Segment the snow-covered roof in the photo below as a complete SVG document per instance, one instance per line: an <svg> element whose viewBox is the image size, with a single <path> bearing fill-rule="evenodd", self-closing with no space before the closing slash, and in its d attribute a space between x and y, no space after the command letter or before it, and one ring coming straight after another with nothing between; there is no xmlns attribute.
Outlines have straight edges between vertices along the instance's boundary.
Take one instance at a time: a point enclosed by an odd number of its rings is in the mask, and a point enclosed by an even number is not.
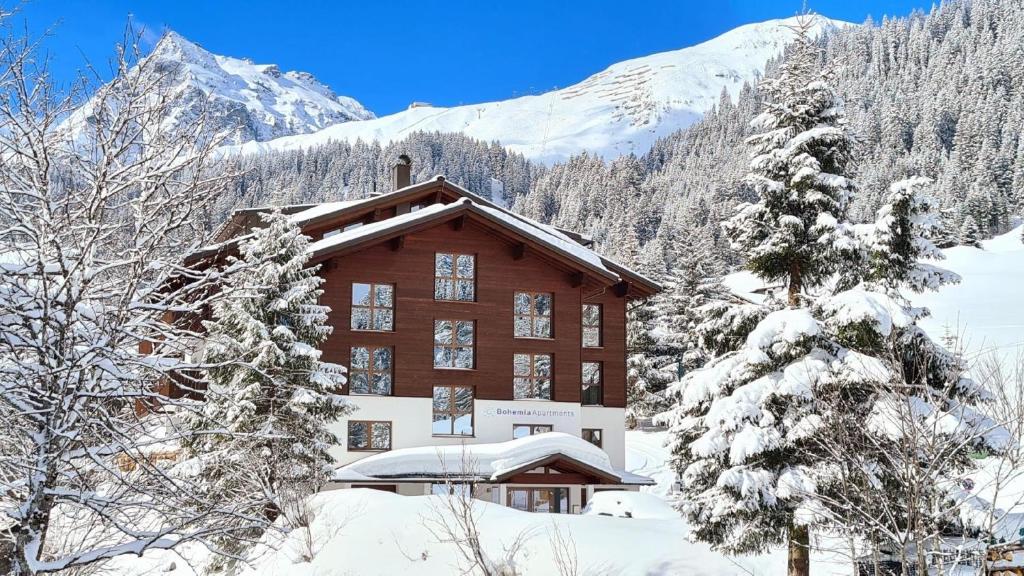
<svg viewBox="0 0 1024 576"><path fill-rule="evenodd" d="M649 294L662 289L656 282L622 265L600 255L581 243L582 237L578 239L554 227L515 213L439 176L427 181L407 186L390 193L357 200L338 201L305 206L296 205L288 217L292 223L301 227L314 226L360 214L373 208L394 205L408 195L411 199L425 191L438 188L454 193L459 199L448 204L435 203L415 211L336 232L309 245L312 259L325 257L334 250L364 242L431 219L438 219L458 211L467 210L489 221L550 250L612 283L623 281L642 286L641 294ZM215 255L246 238L247 233L204 248L190 257L198 258ZM242 219L261 209L247 209L234 212L233 219L240 219L233 227L238 231ZM226 224L222 229L227 231L230 227Z"/></svg>
<svg viewBox="0 0 1024 576"><path fill-rule="evenodd" d="M579 437L559 432L550 432L499 443L490 443L432 446L398 449L373 455L337 469L332 477L335 482L365 482L385 479L395 481L451 478L480 481L500 481L506 476L538 466L554 457L569 461L584 468L614 484L652 485L650 478L614 469L605 451Z"/></svg>

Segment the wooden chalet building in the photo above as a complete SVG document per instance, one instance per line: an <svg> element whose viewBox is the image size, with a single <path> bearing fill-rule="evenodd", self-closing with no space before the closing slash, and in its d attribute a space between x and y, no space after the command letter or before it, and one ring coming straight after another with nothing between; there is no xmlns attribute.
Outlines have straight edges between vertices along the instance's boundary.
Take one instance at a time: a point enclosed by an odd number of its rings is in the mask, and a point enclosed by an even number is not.
<svg viewBox="0 0 1024 576"><path fill-rule="evenodd" d="M593 252L585 237L522 217L440 177L410 185L407 158L394 168L395 191L361 200L282 207L310 239L311 265L319 265L333 332L323 347L323 360L348 367L348 383L344 391L359 409L336 426L337 487L370 486L406 494L423 494L442 489L442 476L458 475L478 497L528 510L577 512L594 489L634 487L651 481L624 472L624 412L626 400L626 311L629 304L657 293L658 284ZM259 224L259 208L236 211L218 234L222 246ZM479 469L465 470L466 445Z"/></svg>

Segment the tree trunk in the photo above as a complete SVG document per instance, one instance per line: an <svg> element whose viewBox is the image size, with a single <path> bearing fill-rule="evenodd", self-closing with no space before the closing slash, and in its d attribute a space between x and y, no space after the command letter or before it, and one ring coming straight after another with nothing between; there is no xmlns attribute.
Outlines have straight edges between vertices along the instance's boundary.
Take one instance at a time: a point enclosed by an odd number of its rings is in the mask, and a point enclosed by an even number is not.
<svg viewBox="0 0 1024 576"><path fill-rule="evenodd" d="M810 572L809 553L810 541L809 529L804 526L799 526L791 525L789 530L788 547L788 576L809 576Z"/></svg>
<svg viewBox="0 0 1024 576"><path fill-rule="evenodd" d="M802 288L802 274L799 262L793 261L790 265L789 275L788 296L788 305L792 308L799 307L800 301L800 295Z"/></svg>

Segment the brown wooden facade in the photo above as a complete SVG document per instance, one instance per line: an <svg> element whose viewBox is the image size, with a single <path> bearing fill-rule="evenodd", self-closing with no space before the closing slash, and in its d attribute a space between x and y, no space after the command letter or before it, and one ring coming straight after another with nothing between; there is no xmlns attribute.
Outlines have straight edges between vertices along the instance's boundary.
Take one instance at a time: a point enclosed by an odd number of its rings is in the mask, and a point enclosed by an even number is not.
<svg viewBox="0 0 1024 576"><path fill-rule="evenodd" d="M602 363L603 406L624 407L626 392L625 347L627 302L653 294L659 287L608 261L607 268L590 266L563 250L556 250L477 208L490 203L440 178L349 206L345 205L299 222L304 234L316 241L347 226L380 222L412 212L417 208L441 203L453 208L450 214L404 226L393 226L358 240L315 252L311 263L320 265L320 275L325 279L321 303L331 308L329 319L334 331L323 347L323 360L349 367L351 347L390 347L393 351L393 396L431 397L434 385L473 386L475 399L513 400L513 355L517 353L551 354L553 362L552 401L580 402L582 362ZM433 367L434 320L471 320L475 322L475 360L473 369L445 369ZM394 285L394 330L385 332L357 331L350 328L353 283ZM476 257L476 299L472 302L440 301L434 299L434 266L436 253L470 254ZM551 339L513 337L514 294L521 291L553 294L553 333ZM194 257L217 259L232 250L231 239L255 222L255 210L239 212L221 231L222 246ZM581 317L583 304L602 305L601 348L582 347ZM466 196L477 203L452 206Z"/></svg>

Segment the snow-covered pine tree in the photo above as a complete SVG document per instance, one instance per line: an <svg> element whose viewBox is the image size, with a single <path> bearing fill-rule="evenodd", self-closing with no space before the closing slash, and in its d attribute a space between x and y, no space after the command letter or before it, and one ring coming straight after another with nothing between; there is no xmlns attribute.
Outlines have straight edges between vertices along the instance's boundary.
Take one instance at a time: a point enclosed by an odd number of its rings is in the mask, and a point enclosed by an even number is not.
<svg viewBox="0 0 1024 576"><path fill-rule="evenodd" d="M665 410L669 406L665 391L669 383L675 380L675 374L664 369L665 362L659 351L658 343L651 333L655 317L655 307L644 304L629 311L627 322L627 402L626 417L631 426L636 424L638 419L651 417Z"/></svg>
<svg viewBox="0 0 1024 576"><path fill-rule="evenodd" d="M960 228L959 239L960 245L978 248L982 248L981 239L981 234L976 220L972 215L967 214L964 219Z"/></svg>
<svg viewBox="0 0 1024 576"><path fill-rule="evenodd" d="M224 287L225 297L213 309L213 319L205 324L208 335L207 361L216 366L207 371L209 388L202 408L187 418L187 423L198 430L209 429L210 421L222 424L222 433L197 435L186 446L201 466L201 474L211 495L233 503L247 512L274 521L290 498L300 498L321 488L329 479L333 460L327 449L338 441L327 425L354 409L339 393L346 380L343 367L321 361L319 347L332 330L327 321L329 309L318 304L322 280L308 263L307 239L279 210L262 216L264 226L253 231L252 237L241 244L240 257L231 262ZM219 541L227 553L238 553L254 535L251 529Z"/></svg>
<svg viewBox="0 0 1024 576"><path fill-rule="evenodd" d="M830 361L819 347L821 331L803 292L826 283L842 264L842 257L853 244L842 225L854 185L846 176L852 141L846 130L842 104L830 86L828 72L820 72L818 49L808 34L814 21L806 16L797 28L794 45L776 76L762 82L766 110L753 121L761 132L746 140L754 152L747 181L760 197L758 202L739 205L736 215L722 225L734 247L747 257L747 268L767 281L783 281L789 308L769 312L745 338L739 349L724 355L704 369L686 376L672 390L679 395L679 406L663 419L672 425L674 462L683 482L683 510L693 524L693 535L730 553L756 552L788 542L790 575L809 574L809 528L820 515L820 502L809 488L822 457L809 449L808 439L822 424L807 371L820 372ZM743 313L738 318L752 318L758 315ZM725 310L718 317L733 315Z"/></svg>

